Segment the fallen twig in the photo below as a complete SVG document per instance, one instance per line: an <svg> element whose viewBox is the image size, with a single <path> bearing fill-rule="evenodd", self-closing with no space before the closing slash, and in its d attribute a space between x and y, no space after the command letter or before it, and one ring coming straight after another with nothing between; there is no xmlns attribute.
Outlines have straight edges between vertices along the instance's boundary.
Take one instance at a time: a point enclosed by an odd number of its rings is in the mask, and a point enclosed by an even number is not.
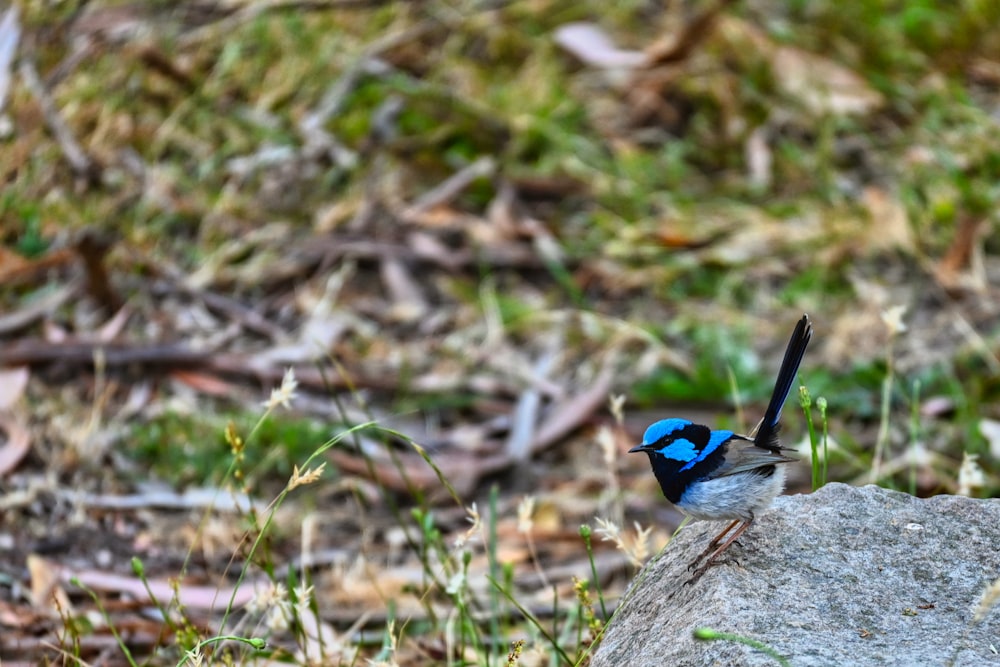
<svg viewBox="0 0 1000 667"><path fill-rule="evenodd" d="M100 180L100 168L76 140L72 132L62 118L52 98L43 84L33 63L27 57L22 57L19 68L19 73L27 88L37 100L47 125L61 149L67 161L75 173L93 184Z"/></svg>

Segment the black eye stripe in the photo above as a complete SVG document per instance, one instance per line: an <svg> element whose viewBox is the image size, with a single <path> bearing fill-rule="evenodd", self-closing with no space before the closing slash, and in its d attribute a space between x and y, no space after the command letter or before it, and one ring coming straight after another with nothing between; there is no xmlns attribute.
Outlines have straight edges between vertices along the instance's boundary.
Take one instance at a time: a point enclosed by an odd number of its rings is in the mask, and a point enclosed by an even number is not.
<svg viewBox="0 0 1000 667"><path fill-rule="evenodd" d="M711 430L706 426L698 424L690 423L682 428L671 432L653 444L666 444L669 442L681 439L687 440L694 444L699 451L707 445L711 436Z"/></svg>

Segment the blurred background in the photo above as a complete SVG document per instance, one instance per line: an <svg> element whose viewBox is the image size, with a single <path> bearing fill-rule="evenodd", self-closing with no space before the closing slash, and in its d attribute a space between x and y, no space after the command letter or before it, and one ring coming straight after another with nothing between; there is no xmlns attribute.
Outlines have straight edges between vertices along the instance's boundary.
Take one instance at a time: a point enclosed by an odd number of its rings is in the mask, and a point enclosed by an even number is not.
<svg viewBox="0 0 1000 667"><path fill-rule="evenodd" d="M0 8L0 657L24 659L121 659L124 645L153 660L175 658L225 630L268 638L267 652L229 645L242 659L427 664L574 664L587 650L635 570L666 543L681 518L663 499L645 457L624 457L651 421L672 416L746 432L761 418L791 327L807 311L816 331L799 376L811 402L804 411L795 391L785 411L784 441L805 459L790 470L789 493L807 492L825 480L886 486L922 496L951 493L991 498L1000 490L1000 245L995 234L1000 196L1000 3L868 0L791 2L223 0L124 2L23 0Z"/></svg>

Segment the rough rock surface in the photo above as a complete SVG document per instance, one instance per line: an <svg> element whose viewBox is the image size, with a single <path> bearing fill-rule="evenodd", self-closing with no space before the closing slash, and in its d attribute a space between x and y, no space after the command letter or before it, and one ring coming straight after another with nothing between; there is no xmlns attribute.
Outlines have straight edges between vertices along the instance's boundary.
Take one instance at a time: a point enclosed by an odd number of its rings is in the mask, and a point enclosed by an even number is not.
<svg viewBox="0 0 1000 667"><path fill-rule="evenodd" d="M735 642L694 640L691 631L702 626L747 637L769 645L796 667L866 665L983 667L1000 664L1000 605L993 608L979 623L972 616L986 589L1000 577L1000 499L979 500L947 495L922 499L872 486L858 488L832 483L812 494L781 497L699 581L689 586L686 566L724 525L721 521L690 524L636 577L593 656L592 667L776 665L775 660L760 651Z"/></svg>

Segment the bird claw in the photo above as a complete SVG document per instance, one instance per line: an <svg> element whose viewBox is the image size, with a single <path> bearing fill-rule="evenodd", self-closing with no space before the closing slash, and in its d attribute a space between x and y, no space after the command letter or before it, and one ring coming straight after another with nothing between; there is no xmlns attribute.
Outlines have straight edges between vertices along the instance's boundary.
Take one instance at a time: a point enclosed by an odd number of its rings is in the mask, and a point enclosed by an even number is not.
<svg viewBox="0 0 1000 667"><path fill-rule="evenodd" d="M698 581L713 564L714 563L706 563L706 564L694 571L694 572L691 578L684 582L684 585L687 586L692 585Z"/></svg>
<svg viewBox="0 0 1000 667"><path fill-rule="evenodd" d="M691 572L698 568L699 563L703 560L703 556L699 556L687 566L687 571Z"/></svg>
<svg viewBox="0 0 1000 667"><path fill-rule="evenodd" d="M687 571L694 571L700 563L708 557L709 557L709 563L706 563L706 566L714 560L714 557L710 557L713 553L718 545L714 540L706 549L702 552L687 566Z"/></svg>

